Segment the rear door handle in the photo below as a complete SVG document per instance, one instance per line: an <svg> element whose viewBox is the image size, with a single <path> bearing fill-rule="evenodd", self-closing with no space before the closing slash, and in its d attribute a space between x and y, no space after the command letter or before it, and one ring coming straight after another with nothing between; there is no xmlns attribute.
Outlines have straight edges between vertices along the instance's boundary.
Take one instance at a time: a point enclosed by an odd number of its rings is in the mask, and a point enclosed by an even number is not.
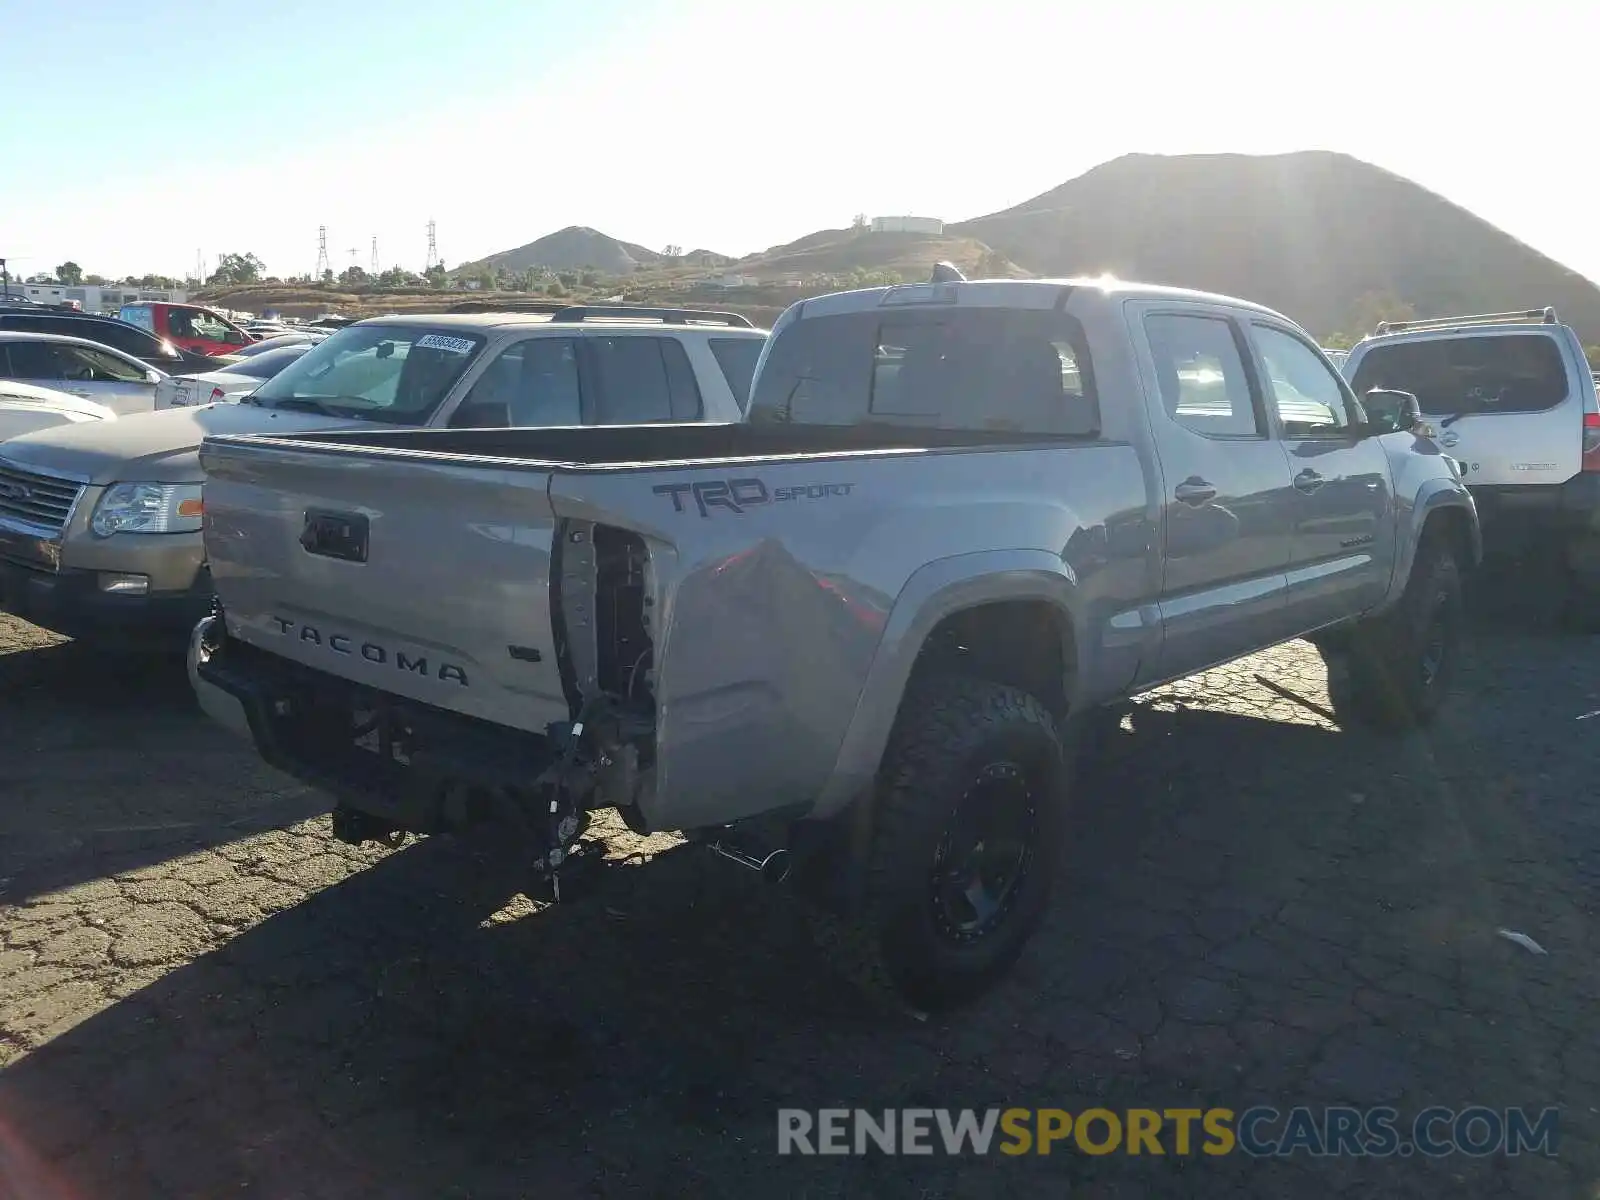
<svg viewBox="0 0 1600 1200"><path fill-rule="evenodd" d="M1297 490L1308 493L1313 492L1319 488L1325 481L1324 477L1314 470L1306 468L1294 477L1293 483Z"/></svg>
<svg viewBox="0 0 1600 1200"><path fill-rule="evenodd" d="M1175 487L1175 498L1181 502L1196 506L1204 505L1216 497L1217 491L1214 485L1197 477L1191 477Z"/></svg>

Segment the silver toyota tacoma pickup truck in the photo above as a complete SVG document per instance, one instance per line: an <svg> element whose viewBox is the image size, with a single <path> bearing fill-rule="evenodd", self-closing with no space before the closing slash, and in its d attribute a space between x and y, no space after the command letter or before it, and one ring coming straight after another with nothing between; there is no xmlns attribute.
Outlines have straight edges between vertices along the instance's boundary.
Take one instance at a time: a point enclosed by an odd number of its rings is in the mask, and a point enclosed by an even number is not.
<svg viewBox="0 0 1600 1200"><path fill-rule="evenodd" d="M590 812L613 805L636 831L678 831L799 887L898 997L927 1009L970 997L1008 968L1043 913L1068 827L1072 754L1097 707L1301 635L1344 659L1360 711L1401 728L1430 721L1450 684L1462 635L1461 576L1482 554L1475 504L1405 393L1372 393L1363 404L1302 329L1271 310L1218 296L1109 281L966 281L941 264L930 283L809 298L782 315L758 364L751 409L744 423L579 429L344 432L205 440L205 543L222 610L194 632L190 676L206 711L254 740L266 760L332 793L337 837L391 841L490 820L522 832L533 879L559 898L563 873L593 849L579 840Z"/></svg>

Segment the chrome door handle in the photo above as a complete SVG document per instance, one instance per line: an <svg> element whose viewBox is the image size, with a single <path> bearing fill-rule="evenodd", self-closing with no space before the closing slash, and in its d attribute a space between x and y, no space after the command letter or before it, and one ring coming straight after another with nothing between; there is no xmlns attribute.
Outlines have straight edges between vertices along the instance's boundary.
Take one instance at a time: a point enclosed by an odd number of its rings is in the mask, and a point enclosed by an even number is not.
<svg viewBox="0 0 1600 1200"><path fill-rule="evenodd" d="M1217 496L1217 489L1206 481L1197 477L1191 477L1175 487L1175 498L1181 502L1196 506L1204 505Z"/></svg>
<svg viewBox="0 0 1600 1200"><path fill-rule="evenodd" d="M1297 490L1308 493L1315 491L1325 482L1325 478L1312 469L1308 468L1303 470L1294 477L1293 483Z"/></svg>

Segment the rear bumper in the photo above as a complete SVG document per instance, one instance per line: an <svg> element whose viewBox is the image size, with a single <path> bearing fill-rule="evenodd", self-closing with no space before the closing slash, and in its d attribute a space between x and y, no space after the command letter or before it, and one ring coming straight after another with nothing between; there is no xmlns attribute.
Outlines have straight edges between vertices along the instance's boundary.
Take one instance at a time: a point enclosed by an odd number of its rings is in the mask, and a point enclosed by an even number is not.
<svg viewBox="0 0 1600 1200"><path fill-rule="evenodd" d="M209 576L203 572L189 589L175 592L154 592L138 595L103 591L100 571L71 569L53 572L0 558L0 610L73 639L117 648L182 650L185 636L211 610L212 598Z"/></svg>
<svg viewBox="0 0 1600 1200"><path fill-rule="evenodd" d="M190 681L202 711L228 730L251 739L266 763L334 797L340 804L411 832L431 833L468 823L493 790L527 788L558 756L549 740L399 699L305 667L227 636L222 618L213 616L201 621L191 632L188 663Z"/></svg>
<svg viewBox="0 0 1600 1200"><path fill-rule="evenodd" d="M1577 474L1561 484L1520 486L1475 486L1470 488L1477 505L1486 536L1501 540L1521 534L1543 533L1573 536L1600 535L1600 471Z"/></svg>

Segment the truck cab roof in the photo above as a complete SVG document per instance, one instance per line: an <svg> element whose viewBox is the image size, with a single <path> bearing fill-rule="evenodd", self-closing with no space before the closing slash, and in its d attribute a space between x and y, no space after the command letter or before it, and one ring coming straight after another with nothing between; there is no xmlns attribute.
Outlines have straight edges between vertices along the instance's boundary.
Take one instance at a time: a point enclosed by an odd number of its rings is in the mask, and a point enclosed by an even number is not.
<svg viewBox="0 0 1600 1200"><path fill-rule="evenodd" d="M1149 300L1212 305L1282 318L1280 313L1252 302L1200 290L1137 282L1106 275L1095 277L1071 277L1022 280L955 280L896 285L840 292L800 302L790 309L791 319L860 311L879 306L885 307L954 304L978 307L1050 308L1064 305L1068 297L1100 296L1108 301Z"/></svg>

